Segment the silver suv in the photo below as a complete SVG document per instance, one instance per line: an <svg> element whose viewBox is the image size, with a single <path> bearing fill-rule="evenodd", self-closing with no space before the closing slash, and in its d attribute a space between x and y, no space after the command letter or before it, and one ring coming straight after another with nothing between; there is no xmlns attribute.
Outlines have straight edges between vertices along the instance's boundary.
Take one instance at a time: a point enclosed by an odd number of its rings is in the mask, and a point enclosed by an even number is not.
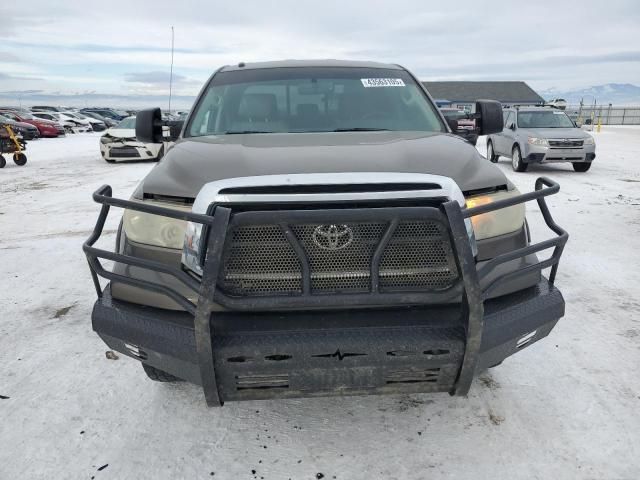
<svg viewBox="0 0 640 480"><path fill-rule="evenodd" d="M487 158L493 162L497 162L500 156L507 156L511 158L514 171L523 172L533 163L572 162L575 172L584 172L588 171L595 156L595 141L590 135L582 130L562 111L554 108L534 107L504 108L504 128L502 132L490 135L487 142Z"/></svg>

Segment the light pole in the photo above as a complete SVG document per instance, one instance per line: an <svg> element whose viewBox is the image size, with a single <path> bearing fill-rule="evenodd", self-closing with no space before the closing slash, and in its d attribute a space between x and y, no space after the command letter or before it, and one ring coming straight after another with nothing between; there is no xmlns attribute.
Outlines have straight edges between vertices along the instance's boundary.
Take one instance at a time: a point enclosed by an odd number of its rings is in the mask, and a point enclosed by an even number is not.
<svg viewBox="0 0 640 480"><path fill-rule="evenodd" d="M174 53L174 28L175 27L171 26L171 63L170 68L169 91L169 98L168 113L170 116L171 112L171 108L172 88L172 77L173 73Z"/></svg>

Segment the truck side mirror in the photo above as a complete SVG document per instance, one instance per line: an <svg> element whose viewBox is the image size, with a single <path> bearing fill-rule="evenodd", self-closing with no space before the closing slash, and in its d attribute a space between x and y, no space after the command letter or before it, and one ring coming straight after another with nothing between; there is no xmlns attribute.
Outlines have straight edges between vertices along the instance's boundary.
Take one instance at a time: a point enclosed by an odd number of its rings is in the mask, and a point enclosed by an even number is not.
<svg viewBox="0 0 640 480"><path fill-rule="evenodd" d="M448 125L452 131L452 133L456 133L458 129L458 120L453 118L447 117L445 117Z"/></svg>
<svg viewBox="0 0 640 480"><path fill-rule="evenodd" d="M502 106L499 102L492 100L476 100L475 117L479 135L485 135L502 132L504 127Z"/></svg>
<svg viewBox="0 0 640 480"><path fill-rule="evenodd" d="M142 110L136 114L136 126L135 130L137 140L143 143L163 143L163 125L160 108L153 108L151 109Z"/></svg>

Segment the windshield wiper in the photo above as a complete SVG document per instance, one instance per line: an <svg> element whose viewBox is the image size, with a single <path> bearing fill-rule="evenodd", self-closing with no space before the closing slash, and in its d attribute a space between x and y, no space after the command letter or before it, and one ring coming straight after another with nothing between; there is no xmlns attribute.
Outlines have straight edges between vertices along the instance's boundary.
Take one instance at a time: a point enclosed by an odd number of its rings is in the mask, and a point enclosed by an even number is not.
<svg viewBox="0 0 640 480"><path fill-rule="evenodd" d="M227 131L223 133L226 134L230 135L241 134L258 134L271 133L275 133L277 132L269 131L248 130L236 130L238 131L230 130L232 131Z"/></svg>
<svg viewBox="0 0 640 480"><path fill-rule="evenodd" d="M389 129L384 128L380 128L358 127L352 127L350 128L338 128L333 130L333 132L358 132L377 131L389 131Z"/></svg>

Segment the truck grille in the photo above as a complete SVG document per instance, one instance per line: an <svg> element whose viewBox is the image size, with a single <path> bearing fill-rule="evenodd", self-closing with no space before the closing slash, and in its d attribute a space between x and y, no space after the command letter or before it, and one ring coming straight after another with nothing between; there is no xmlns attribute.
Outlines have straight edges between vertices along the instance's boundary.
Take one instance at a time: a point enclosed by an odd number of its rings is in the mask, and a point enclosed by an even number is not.
<svg viewBox="0 0 640 480"><path fill-rule="evenodd" d="M561 139L563 140L549 140L549 144L550 148L582 148L584 140L581 140Z"/></svg>
<svg viewBox="0 0 640 480"><path fill-rule="evenodd" d="M294 295L302 293L303 261L299 258L293 245L297 244L308 260L312 294L365 293L371 291L371 271L374 254L388 227L386 222L352 223L338 225L300 224L287 226L294 244L288 242L284 227L277 225L256 225L235 227L229 234L224 257L224 267L221 273L220 287L227 295L238 296ZM381 291L434 291L443 290L453 285L459 276L445 227L436 221L404 221L399 223L382 252L379 269L379 285Z"/></svg>

